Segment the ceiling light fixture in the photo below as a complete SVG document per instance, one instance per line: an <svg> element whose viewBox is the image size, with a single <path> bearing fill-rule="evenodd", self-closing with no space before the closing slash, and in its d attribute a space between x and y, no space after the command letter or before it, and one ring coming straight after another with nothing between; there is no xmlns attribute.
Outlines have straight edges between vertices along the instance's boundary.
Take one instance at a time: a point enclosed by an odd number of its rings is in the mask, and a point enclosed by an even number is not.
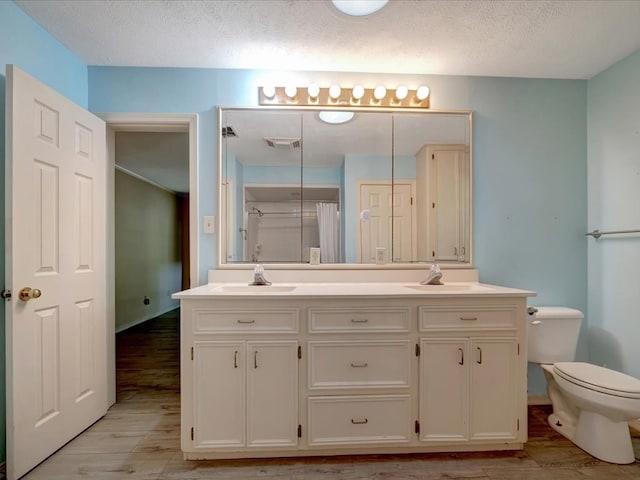
<svg viewBox="0 0 640 480"><path fill-rule="evenodd" d="M398 101L402 101L403 100L407 97L408 93L408 89L406 86L402 85L402 86L397 87L395 93L395 97Z"/></svg>
<svg viewBox="0 0 640 480"><path fill-rule="evenodd" d="M317 99L318 96L320 92L320 87L316 84L312 84L308 86L307 91L310 98L314 100Z"/></svg>
<svg viewBox="0 0 640 480"><path fill-rule="evenodd" d="M359 100L363 98L365 91L364 87L361 85L356 85L352 90L352 96L355 100Z"/></svg>
<svg viewBox="0 0 640 480"><path fill-rule="evenodd" d="M296 97L297 93L297 87L291 85L287 85L285 88L285 94L286 94L288 98L293 99Z"/></svg>
<svg viewBox="0 0 640 480"><path fill-rule="evenodd" d="M430 91L429 87L422 85L417 89L416 94L416 99L420 101L422 101L429 97Z"/></svg>
<svg viewBox="0 0 640 480"><path fill-rule="evenodd" d="M351 16L364 16L372 14L381 9L388 3L388 0L332 0L333 5L341 12Z"/></svg>
<svg viewBox="0 0 640 480"><path fill-rule="evenodd" d="M381 85L375 87L373 95L375 99L379 101L383 99L386 95L387 92L385 87Z"/></svg>
<svg viewBox="0 0 640 480"><path fill-rule="evenodd" d="M318 116L323 122L331 124L340 124L345 123L353 119L355 115L354 111L319 111Z"/></svg>
<svg viewBox="0 0 640 480"><path fill-rule="evenodd" d="M269 99L273 99L275 97L276 91L275 87L270 85L269 86L265 86L261 89L265 97Z"/></svg>
<svg viewBox="0 0 640 480"><path fill-rule="evenodd" d="M259 87L259 104L270 106L319 106L344 107L349 108L353 107L400 108L417 108L422 109L430 107L430 92L429 87L423 85L413 90L403 85L399 86L394 89L379 85L374 88L366 88L361 85L356 85L352 87L342 87L336 83L328 87L321 87L316 84L312 84L306 87L297 86Z"/></svg>

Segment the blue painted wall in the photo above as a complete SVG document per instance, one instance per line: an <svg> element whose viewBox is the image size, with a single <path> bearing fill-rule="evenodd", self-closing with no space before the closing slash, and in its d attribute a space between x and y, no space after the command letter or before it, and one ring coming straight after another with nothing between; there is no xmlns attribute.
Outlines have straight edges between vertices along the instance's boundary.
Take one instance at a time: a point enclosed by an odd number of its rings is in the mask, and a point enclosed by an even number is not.
<svg viewBox="0 0 640 480"><path fill-rule="evenodd" d="M0 211L0 251L5 252L5 124L6 64L13 64L44 82L67 97L86 108L88 104L88 73L86 65L43 29L12 2L0 1L0 197L2 204ZM0 461L4 461L6 449L5 438L5 361L5 308L0 310L0 457ZM0 270L4 276L5 264L4 252L0 257ZM6 285L3 276L2 289Z"/></svg>
<svg viewBox="0 0 640 480"><path fill-rule="evenodd" d="M589 230L629 230L640 229L640 127L640 50L591 79L588 84L588 124ZM638 311L640 256L640 234L610 236L587 240L589 273L588 334L592 362L612 368L640 378L640 350L637 343L640 338L640 315Z"/></svg>
<svg viewBox="0 0 640 480"><path fill-rule="evenodd" d="M292 81L301 84L335 82L345 84L429 84L432 92L431 105L433 109L469 109L474 111L474 260L483 282L507 285L538 291L538 296L530 302L539 305L566 305L586 311L587 273L587 245L584 233L587 226L587 176L586 81L503 78L369 74L334 72L268 72L248 70L89 67L89 107L94 112L200 112L200 164L199 195L201 215L214 215L216 211L215 177L216 173L216 105L256 106L258 86L278 76L282 84ZM215 266L215 237L200 234L201 283L206 281L206 271ZM544 381L539 371L531 371L530 393L544 393ZM586 344L582 341L579 352L580 358L587 358Z"/></svg>

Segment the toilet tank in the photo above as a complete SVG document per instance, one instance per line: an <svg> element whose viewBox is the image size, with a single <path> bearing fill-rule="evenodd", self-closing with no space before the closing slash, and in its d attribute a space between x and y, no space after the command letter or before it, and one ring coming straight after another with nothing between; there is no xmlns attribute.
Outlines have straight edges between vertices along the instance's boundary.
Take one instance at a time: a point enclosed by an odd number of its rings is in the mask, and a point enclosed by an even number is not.
<svg viewBox="0 0 640 480"><path fill-rule="evenodd" d="M575 309L564 307L541 306L543 307L536 307L538 311L532 314L527 314L528 361L533 363L550 364L563 361L567 362L574 361L575 357L581 322L583 318L583 313Z"/></svg>

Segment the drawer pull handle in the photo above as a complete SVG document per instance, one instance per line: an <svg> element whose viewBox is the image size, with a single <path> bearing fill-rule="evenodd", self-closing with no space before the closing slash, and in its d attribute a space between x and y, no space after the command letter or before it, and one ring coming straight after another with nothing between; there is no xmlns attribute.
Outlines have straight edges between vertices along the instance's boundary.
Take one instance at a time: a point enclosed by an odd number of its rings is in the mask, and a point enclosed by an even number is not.
<svg viewBox="0 0 640 480"><path fill-rule="evenodd" d="M238 319L237 322L239 324L251 324L255 323L255 319L245 320Z"/></svg>
<svg viewBox="0 0 640 480"><path fill-rule="evenodd" d="M237 360L239 351L238 353L237 349L234 353L234 368L238 368L238 363Z"/></svg>
<svg viewBox="0 0 640 480"><path fill-rule="evenodd" d="M368 366L368 364L367 362L357 363L351 362L351 367L356 368L363 368Z"/></svg>
<svg viewBox="0 0 640 480"><path fill-rule="evenodd" d="M459 362L460 365L464 365L464 350L461 348L459 348L460 357Z"/></svg>
<svg viewBox="0 0 640 480"><path fill-rule="evenodd" d="M465 321L476 321L477 319L477 317L460 317L460 320Z"/></svg>
<svg viewBox="0 0 640 480"><path fill-rule="evenodd" d="M352 318L351 321L353 323L368 323L368 319L362 319Z"/></svg>
<svg viewBox="0 0 640 480"><path fill-rule="evenodd" d="M365 418L363 420L359 420L351 419L351 423L355 425L367 424L369 419Z"/></svg>

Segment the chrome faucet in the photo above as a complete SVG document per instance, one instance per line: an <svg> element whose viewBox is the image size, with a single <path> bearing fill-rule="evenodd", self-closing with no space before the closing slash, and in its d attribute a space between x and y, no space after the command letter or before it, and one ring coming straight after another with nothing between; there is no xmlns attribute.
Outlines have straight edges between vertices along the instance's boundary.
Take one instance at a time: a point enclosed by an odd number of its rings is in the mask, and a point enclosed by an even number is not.
<svg viewBox="0 0 640 480"><path fill-rule="evenodd" d="M424 280L419 283L422 285L442 285L441 279L443 274L442 273L439 266L435 262L430 268L428 276Z"/></svg>
<svg viewBox="0 0 640 480"><path fill-rule="evenodd" d="M267 280L266 279L264 275L264 269L261 264L256 264L255 268L254 269L254 281L248 285L259 285L266 286L271 285L272 282L271 282Z"/></svg>

